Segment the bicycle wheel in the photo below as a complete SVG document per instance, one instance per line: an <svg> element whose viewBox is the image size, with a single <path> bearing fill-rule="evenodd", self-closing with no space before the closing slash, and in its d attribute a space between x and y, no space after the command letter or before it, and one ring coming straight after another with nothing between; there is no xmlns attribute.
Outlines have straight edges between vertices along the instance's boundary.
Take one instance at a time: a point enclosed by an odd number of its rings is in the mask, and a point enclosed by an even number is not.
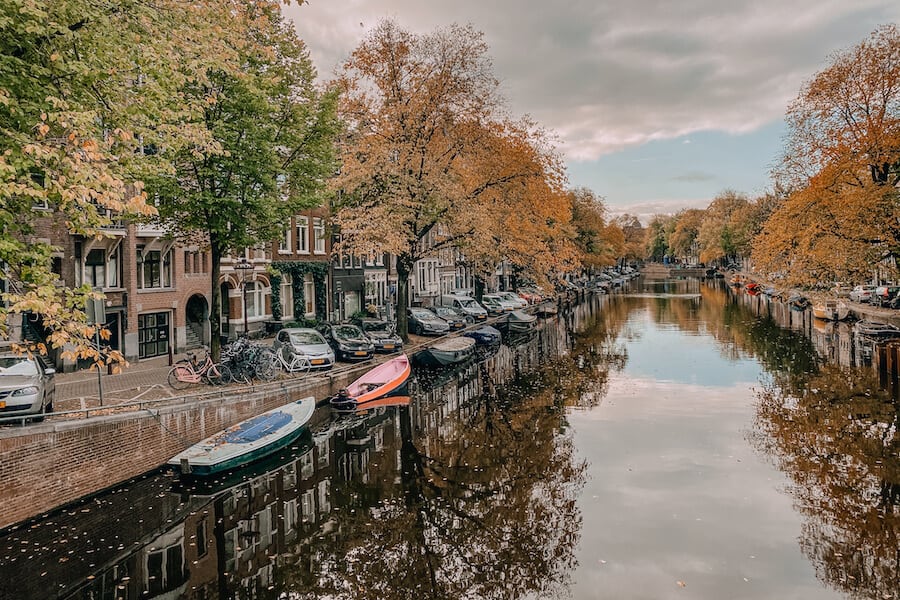
<svg viewBox="0 0 900 600"><path fill-rule="evenodd" d="M181 365L175 365L169 372L167 376L167 382L173 389L180 390L186 389L191 383L190 379L191 375L190 369Z"/></svg>
<svg viewBox="0 0 900 600"><path fill-rule="evenodd" d="M225 364L217 363L209 367L205 374L206 381L211 385L223 385L231 382L232 378L230 369Z"/></svg>
<svg viewBox="0 0 900 600"><path fill-rule="evenodd" d="M256 367L256 377L262 381L270 381L274 380L278 372L277 357L271 351L264 351L258 355L255 367Z"/></svg>
<svg viewBox="0 0 900 600"><path fill-rule="evenodd" d="M310 363L307 358L299 356L294 356L288 370L292 374L306 375L310 370Z"/></svg>

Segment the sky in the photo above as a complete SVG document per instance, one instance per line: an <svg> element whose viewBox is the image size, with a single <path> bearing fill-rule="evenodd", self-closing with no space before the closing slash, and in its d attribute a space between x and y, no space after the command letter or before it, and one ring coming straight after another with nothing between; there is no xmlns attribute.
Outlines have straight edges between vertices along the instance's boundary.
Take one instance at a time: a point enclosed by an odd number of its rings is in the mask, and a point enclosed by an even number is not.
<svg viewBox="0 0 900 600"><path fill-rule="evenodd" d="M285 8L324 82L368 32L387 17L411 32L427 33L452 24L470 24L484 35L503 94L513 116L528 115L554 134L566 163L570 187L587 187L604 199L612 214L670 214L687 207L705 208L715 196L728 188L755 197L771 187L770 172L783 149L784 113L805 82L828 65L831 54L863 42L878 25L900 21L900 3L896 0L563 0L461 0L438 2L431 0L312 0Z"/></svg>

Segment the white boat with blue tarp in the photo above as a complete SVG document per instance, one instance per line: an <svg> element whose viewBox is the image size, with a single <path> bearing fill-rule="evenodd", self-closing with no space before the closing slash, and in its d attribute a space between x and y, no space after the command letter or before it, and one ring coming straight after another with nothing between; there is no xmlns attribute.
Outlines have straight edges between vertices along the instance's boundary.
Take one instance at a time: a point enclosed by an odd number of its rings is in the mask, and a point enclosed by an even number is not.
<svg viewBox="0 0 900 600"><path fill-rule="evenodd" d="M236 468L275 452L291 443L302 431L313 415L316 403L314 397L308 397L271 410L246 420L219 432L197 443L170 459L167 464L177 467L183 474L200 475L208 475Z"/></svg>

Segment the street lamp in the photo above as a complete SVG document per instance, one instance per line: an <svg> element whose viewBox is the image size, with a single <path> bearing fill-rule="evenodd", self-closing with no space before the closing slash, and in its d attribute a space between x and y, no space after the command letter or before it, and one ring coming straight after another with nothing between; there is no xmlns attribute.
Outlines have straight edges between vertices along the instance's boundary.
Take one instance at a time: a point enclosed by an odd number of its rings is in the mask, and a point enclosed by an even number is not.
<svg viewBox="0 0 900 600"><path fill-rule="evenodd" d="M248 271L254 269L254 265L251 264L246 257L241 257L240 261L234 265L234 269L239 269L241 273L242 303L243 317L243 331L246 336L248 333L247 306L247 297L246 292L247 278L246 278Z"/></svg>

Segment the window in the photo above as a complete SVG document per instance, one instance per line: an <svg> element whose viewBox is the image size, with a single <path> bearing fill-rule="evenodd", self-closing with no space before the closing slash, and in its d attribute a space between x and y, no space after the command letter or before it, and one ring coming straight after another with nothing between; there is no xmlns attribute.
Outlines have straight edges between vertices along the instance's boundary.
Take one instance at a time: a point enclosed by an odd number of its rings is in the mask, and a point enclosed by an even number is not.
<svg viewBox="0 0 900 600"><path fill-rule="evenodd" d="M322 218L314 218L313 225L315 240L315 254L325 254L325 226Z"/></svg>
<svg viewBox="0 0 900 600"><path fill-rule="evenodd" d="M281 294L282 316L283 319L291 319L293 316L293 297L292 278L290 274L285 274L282 276L281 287Z"/></svg>
<svg viewBox="0 0 900 600"><path fill-rule="evenodd" d="M198 558L206 555L208 551L207 528L207 523L205 519L198 521L196 529L195 540L196 538L196 547L197 551L196 554Z"/></svg>
<svg viewBox="0 0 900 600"><path fill-rule="evenodd" d="M290 254L292 250L291 229L290 227L286 227L283 231L281 239L279 241L279 245L278 250L279 254Z"/></svg>
<svg viewBox="0 0 900 600"><path fill-rule="evenodd" d="M304 277L304 292L305 314L307 318L315 316L315 286L312 274L307 273Z"/></svg>
<svg viewBox="0 0 900 600"><path fill-rule="evenodd" d="M106 268L105 251L101 249L90 250L85 260L84 275L84 282L94 288L102 288L106 287Z"/></svg>
<svg viewBox="0 0 900 600"><path fill-rule="evenodd" d="M310 252L309 237L309 218L305 216L299 216L297 219L297 248L299 253L307 254Z"/></svg>
<svg viewBox="0 0 900 600"><path fill-rule="evenodd" d="M245 300L247 304L246 309L246 314L248 318L253 318L263 316L264 305L263 288L261 284L257 282L247 282L245 292Z"/></svg>
<svg viewBox="0 0 900 600"><path fill-rule="evenodd" d="M171 250L163 254L160 250L146 251L139 247L137 253L138 271L138 287L142 289L163 288L171 287Z"/></svg>

